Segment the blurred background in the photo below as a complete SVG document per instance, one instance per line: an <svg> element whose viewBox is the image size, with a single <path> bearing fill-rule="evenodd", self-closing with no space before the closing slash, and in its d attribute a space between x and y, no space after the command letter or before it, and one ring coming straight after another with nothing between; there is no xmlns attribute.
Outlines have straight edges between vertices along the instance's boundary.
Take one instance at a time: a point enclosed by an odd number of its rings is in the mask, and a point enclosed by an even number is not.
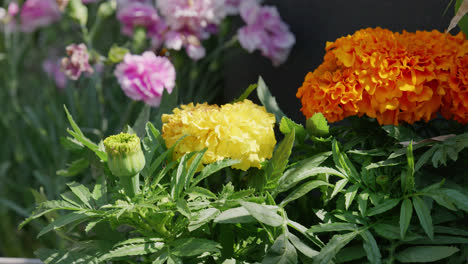
<svg viewBox="0 0 468 264"><path fill-rule="evenodd" d="M288 23L296 38L296 43L287 61L278 67L273 67L269 61L258 53L248 54L241 50L235 50L235 54L227 60L225 66L227 70L225 90L225 96L227 101L239 94L239 87L246 87L257 80L259 75L263 77L282 110L295 121L305 124L305 118L300 111L301 103L295 96L297 89L302 85L305 75L321 64L325 53L325 43L355 32L360 29L370 27L381 27L395 31L438 30L442 32L448 27L450 21L454 14L454 0L354 0L350 1L340 0L317 1L311 0L289 0L287 1L264 1L267 3L277 6L283 19ZM458 27L452 33L458 33Z"/></svg>

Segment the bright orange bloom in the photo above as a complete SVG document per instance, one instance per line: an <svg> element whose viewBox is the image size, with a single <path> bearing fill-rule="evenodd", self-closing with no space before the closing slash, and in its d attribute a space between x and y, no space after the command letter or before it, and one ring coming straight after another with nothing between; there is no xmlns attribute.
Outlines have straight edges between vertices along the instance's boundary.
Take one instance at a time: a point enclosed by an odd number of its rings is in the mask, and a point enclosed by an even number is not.
<svg viewBox="0 0 468 264"><path fill-rule="evenodd" d="M339 121L348 116L355 115L365 115L377 119L380 124L397 124L402 122L413 123L420 120L429 121L441 107L445 93L454 86L462 82L455 72L459 71L458 75L463 75L466 88L466 68L453 66L462 58L468 57L468 44L463 33L454 36L436 31L428 32L424 31L396 33L380 28L368 28L357 31L354 35L340 38L333 42L326 43L326 53L323 63L314 72L307 75L303 84L299 89L296 96L301 99L303 106L301 110L308 119L316 112L320 112L331 122ZM468 113L468 100L465 108L456 107L459 113ZM460 73L460 69L464 69L465 73Z"/></svg>

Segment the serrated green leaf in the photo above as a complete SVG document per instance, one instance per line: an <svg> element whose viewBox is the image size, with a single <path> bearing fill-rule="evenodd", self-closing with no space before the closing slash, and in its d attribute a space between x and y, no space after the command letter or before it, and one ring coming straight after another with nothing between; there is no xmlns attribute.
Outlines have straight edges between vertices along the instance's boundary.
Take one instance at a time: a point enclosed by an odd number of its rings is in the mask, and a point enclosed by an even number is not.
<svg viewBox="0 0 468 264"><path fill-rule="evenodd" d="M454 189L443 188L439 190L450 198L455 204L458 208L466 212L468 212L468 196L459 191Z"/></svg>
<svg viewBox="0 0 468 264"><path fill-rule="evenodd" d="M177 211L189 219L191 218L191 212L186 201L183 199L179 199L176 201Z"/></svg>
<svg viewBox="0 0 468 264"><path fill-rule="evenodd" d="M306 160L309 161L304 163L297 167L287 170L280 179L278 185L276 192L279 193L289 190L300 182L308 178L324 173L338 176L342 178L346 178L346 176L340 172L334 169L326 167L318 167L322 162L326 160L331 153L327 152L316 155L311 159Z"/></svg>
<svg viewBox="0 0 468 264"><path fill-rule="evenodd" d="M420 139L415 132L411 129L403 126L385 125L386 126L382 126L382 129L391 137L395 139L399 142L409 141L414 140L420 140Z"/></svg>
<svg viewBox="0 0 468 264"><path fill-rule="evenodd" d="M413 212L413 207L412 203L410 199L407 198L403 200L400 210L400 218L399 222L400 226L400 236L403 240L404 239L407 231L410 224Z"/></svg>
<svg viewBox="0 0 468 264"><path fill-rule="evenodd" d="M423 195L431 197L436 203L448 209L453 211L457 211L457 209L455 205L452 201L446 194L439 190L434 190L424 193L423 194Z"/></svg>
<svg viewBox="0 0 468 264"><path fill-rule="evenodd" d="M468 244L468 238L456 236L447 236L437 235L439 236L435 236L433 240L428 240L427 238L423 238L412 240L405 243L407 244L430 245L434 245L455 244Z"/></svg>
<svg viewBox="0 0 468 264"><path fill-rule="evenodd" d="M241 161L237 160L234 160L226 159L224 160L218 161L210 164L204 167L198 176L194 178L193 182L191 183L191 187L195 186L196 185L204 179L208 177L218 171L224 168L238 164Z"/></svg>
<svg viewBox="0 0 468 264"><path fill-rule="evenodd" d="M276 101L275 97L272 96L267 86L262 78L263 77L259 77L257 89L257 95L260 101L265 107L268 112L275 114L276 120L278 124L284 116L286 116L281 110L278 105Z"/></svg>
<svg viewBox="0 0 468 264"><path fill-rule="evenodd" d="M107 202L107 185L104 176L99 176L99 177L95 186L93 190L92 197L96 204L96 205L98 208L106 204Z"/></svg>
<svg viewBox="0 0 468 264"><path fill-rule="evenodd" d="M319 254L319 252L311 248L306 244L299 239L298 237L291 233L288 233L288 238L290 242L294 245L294 247L307 257L312 258L317 255Z"/></svg>
<svg viewBox="0 0 468 264"><path fill-rule="evenodd" d="M71 252L68 250L55 250L42 248L35 251L35 255L45 264L100 264L99 260L94 256L91 256L84 253L78 252Z"/></svg>
<svg viewBox="0 0 468 264"><path fill-rule="evenodd" d="M24 226L33 220L38 218L48 213L50 213L57 210L73 210L80 211L84 209L79 207L78 207L68 202L64 201L58 201L55 200L51 201L47 201L40 204L37 210L40 212L34 212L30 217L25 220L19 225L19 229L23 228Z"/></svg>
<svg viewBox="0 0 468 264"><path fill-rule="evenodd" d="M455 235L464 236L468 236L468 231L458 228L443 226L434 226L434 231L435 233L439 233Z"/></svg>
<svg viewBox="0 0 468 264"><path fill-rule="evenodd" d="M367 257L370 263L375 264L381 264L382 262L382 257L380 251L380 250L374 237L371 232L368 231L370 230L366 230L360 233L360 234L364 241L363 246L363 247L367 254Z"/></svg>
<svg viewBox="0 0 468 264"><path fill-rule="evenodd" d="M198 212L194 215L191 216L191 220L188 227L189 232L191 232L197 229L203 225L216 218L220 213L219 209L213 208L208 208L206 209Z"/></svg>
<svg viewBox="0 0 468 264"><path fill-rule="evenodd" d="M113 250L106 254L100 257L99 260L102 262L115 258L125 257L132 256L145 255L157 252L163 248L165 244L162 242L152 242L150 243L136 244L130 245L126 245Z"/></svg>
<svg viewBox="0 0 468 264"><path fill-rule="evenodd" d="M233 103L240 102L248 98L248 97L258 86L258 84L250 84L247 89L244 91L240 97L233 101Z"/></svg>
<svg viewBox="0 0 468 264"><path fill-rule="evenodd" d="M348 179L342 179L335 183L335 186L331 195L330 198L331 199L336 195L343 190L343 188L347 185L348 181Z"/></svg>
<svg viewBox="0 0 468 264"><path fill-rule="evenodd" d="M321 249L320 254L315 257L313 263L316 264L327 264L331 263L331 260L336 256L338 252L350 242L361 232L357 231L354 231L356 232L351 232L346 234L340 235L334 235L331 239L326 245L326 246Z"/></svg>
<svg viewBox="0 0 468 264"><path fill-rule="evenodd" d="M432 262L440 260L448 257L459 251L459 249L455 247L439 246L416 246L407 248L402 251L395 254L397 260L403 263L421 263Z"/></svg>
<svg viewBox="0 0 468 264"><path fill-rule="evenodd" d="M306 121L306 128L310 135L312 135L316 137L325 137L329 135L329 128L327 119L324 117L322 113L315 113L313 116Z"/></svg>
<svg viewBox="0 0 468 264"><path fill-rule="evenodd" d="M366 256L366 253L361 245L355 245L357 246L352 246L343 248L342 250L337 253L335 263L348 263L351 261L355 260L360 259Z"/></svg>
<svg viewBox="0 0 468 264"><path fill-rule="evenodd" d="M348 210L348 209L352 203L356 195L359 188L359 185L353 185L345 191L345 209Z"/></svg>
<svg viewBox="0 0 468 264"><path fill-rule="evenodd" d="M285 137L281 143L278 146L268 164L265 170L265 176L267 180L268 184L272 184L276 187L276 183L281 176L286 167L288 163L288 160L291 154L294 143L295 137L294 133L288 133ZM294 132L294 128L293 131Z"/></svg>
<svg viewBox="0 0 468 264"><path fill-rule="evenodd" d="M171 243L172 246L171 253L177 256L182 257L187 257L196 256L206 252L220 252L219 247L220 247L219 243L215 242L211 240L196 238L184 238L182 239L178 239Z"/></svg>
<svg viewBox="0 0 468 264"><path fill-rule="evenodd" d="M389 240L396 240L400 239L400 234L399 229L397 226L389 224L383 223L378 223L374 225L373 226L373 227L375 231L378 235L383 237Z"/></svg>
<svg viewBox="0 0 468 264"><path fill-rule="evenodd" d="M285 206L290 202L294 200L298 199L303 196L310 192L312 190L318 187L323 186L334 186L326 182L318 180L314 180L306 183L293 190L281 203L280 206L284 207Z"/></svg>
<svg viewBox="0 0 468 264"><path fill-rule="evenodd" d="M408 164L406 172L402 172L401 176L401 184L402 192L406 194L406 193L410 193L413 192L414 188L415 181L414 178L414 174L415 170L414 165L413 146L411 141L407 148L407 160Z"/></svg>
<svg viewBox="0 0 468 264"><path fill-rule="evenodd" d="M68 177L76 176L76 175L80 173L84 170L89 167L89 161L86 159L82 158L74 161L69 165L67 169L63 170L59 170L57 171L57 175Z"/></svg>
<svg viewBox="0 0 468 264"><path fill-rule="evenodd" d="M369 194L366 189L366 191L360 193L357 198L358 204L358 208L361 214L361 215L365 217L367 214L367 206L369 195Z"/></svg>
<svg viewBox="0 0 468 264"><path fill-rule="evenodd" d="M197 186L196 186L192 188L190 188L187 192L187 194L194 196L200 196L202 197L216 199L217 197L216 195L209 190L208 189Z"/></svg>
<svg viewBox="0 0 468 264"><path fill-rule="evenodd" d="M430 160L436 150L436 148L431 148L422 154L418 160L415 166L415 171L417 171Z"/></svg>
<svg viewBox="0 0 468 264"><path fill-rule="evenodd" d="M191 163L188 169L184 180L185 184L185 189L188 189L193 179L194 175L195 174L197 170L201 165L202 160L207 150L206 148L196 153L194 158L191 161Z"/></svg>
<svg viewBox="0 0 468 264"><path fill-rule="evenodd" d="M288 240L284 233L277 238L273 244L268 250L261 264L296 264L298 260L297 257L297 253L294 247Z"/></svg>
<svg viewBox="0 0 468 264"><path fill-rule="evenodd" d="M326 223L324 224L314 225L307 230L307 233L311 234L323 232L328 232L347 231L356 231L358 227L354 224L348 223Z"/></svg>
<svg viewBox="0 0 468 264"><path fill-rule="evenodd" d="M426 204L420 197L414 195L413 200L413 205L417 215L421 224L421 225L428 236L431 240L434 238L434 233L433 229L432 218L430 214L430 210Z"/></svg>
<svg viewBox="0 0 468 264"><path fill-rule="evenodd" d="M247 210L243 207L238 207L236 208L232 208L225 211L215 218L214 221L216 223L221 223L225 224L232 223L251 223L256 221Z"/></svg>
<svg viewBox="0 0 468 264"><path fill-rule="evenodd" d="M367 215L370 216L371 216L383 213L393 208L400 203L400 199L389 199L374 207L369 209Z"/></svg>
<svg viewBox="0 0 468 264"><path fill-rule="evenodd" d="M332 143L333 157L335 164L339 171L340 171L349 178L353 179L360 182L360 178L359 174L354 166L345 153L341 152L339 148L338 141L334 139Z"/></svg>
<svg viewBox="0 0 468 264"><path fill-rule="evenodd" d="M116 248L127 245L141 244L155 242L161 242L165 241L161 238L132 238L120 242L112 246L114 247L112 248Z"/></svg>
<svg viewBox="0 0 468 264"><path fill-rule="evenodd" d="M296 138L298 142L302 143L304 142L307 135L307 133L303 126L284 116L281 120L279 128L281 132L285 135L290 134L288 133L294 132L295 134L295 138Z"/></svg>
<svg viewBox="0 0 468 264"><path fill-rule="evenodd" d="M92 195L88 188L81 184L76 182L72 182L67 184L68 186L71 190L80 200L88 209L92 209L93 208L92 203L93 203L92 199Z"/></svg>
<svg viewBox="0 0 468 264"><path fill-rule="evenodd" d="M283 223L283 218L277 214L277 209L273 209L264 205L259 204L250 202L242 201L240 201L240 203L254 218L263 223L267 225L276 227L282 225Z"/></svg>
<svg viewBox="0 0 468 264"><path fill-rule="evenodd" d="M96 216L96 214L83 212L73 212L59 217L53 222L47 226L43 228L37 236L37 238L38 238L51 231L76 222L84 220L84 219Z"/></svg>

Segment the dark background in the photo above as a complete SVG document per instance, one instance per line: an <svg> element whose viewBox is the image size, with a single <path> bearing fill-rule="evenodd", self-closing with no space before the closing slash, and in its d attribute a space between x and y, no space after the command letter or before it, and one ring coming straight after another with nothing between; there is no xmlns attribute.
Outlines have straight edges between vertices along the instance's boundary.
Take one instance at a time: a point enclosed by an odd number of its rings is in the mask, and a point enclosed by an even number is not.
<svg viewBox="0 0 468 264"><path fill-rule="evenodd" d="M270 60L261 56L258 52L249 54L239 49L226 60L226 82L224 94L227 101L238 96L248 85L257 81L259 75L261 75L277 100L280 107L287 115L298 122L305 123L305 118L300 111L301 105L300 101L295 95L302 83L306 74L322 63L326 41L333 41L342 36L352 34L359 29L377 26L395 31L437 30L444 31L448 26L450 21L454 14L454 3L449 0L284 0L280 1L265 1L264 4L277 6L282 17L296 37L296 43L286 63L278 67L273 67ZM452 33L459 32L457 27ZM448 5L448 11L443 14Z"/></svg>

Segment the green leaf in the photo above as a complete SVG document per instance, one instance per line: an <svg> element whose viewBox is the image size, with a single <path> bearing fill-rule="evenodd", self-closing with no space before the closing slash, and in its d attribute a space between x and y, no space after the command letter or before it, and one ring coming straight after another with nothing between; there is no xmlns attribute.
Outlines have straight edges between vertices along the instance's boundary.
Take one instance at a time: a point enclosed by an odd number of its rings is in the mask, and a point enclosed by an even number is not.
<svg viewBox="0 0 468 264"><path fill-rule="evenodd" d="M450 227L444 226L434 226L434 229L435 233L440 233L447 234L464 236L468 236L468 231L463 229Z"/></svg>
<svg viewBox="0 0 468 264"><path fill-rule="evenodd" d="M87 138L83 136L82 136L75 132L71 130L67 130L67 132L71 135L78 141L84 145L89 149L95 153L103 162L107 162L107 153L104 151L100 149L100 147Z"/></svg>
<svg viewBox="0 0 468 264"><path fill-rule="evenodd" d="M191 152L191 153L184 155L180 160L179 165L176 171L175 170L175 175L171 180L171 197L173 200L177 200L182 192L183 189L185 185L185 182L187 174L187 163L195 153L196 152Z"/></svg>
<svg viewBox="0 0 468 264"><path fill-rule="evenodd" d="M194 196L200 196L202 197L216 199L217 197L216 195L209 190L208 189L197 186L190 188L187 192L187 194Z"/></svg>
<svg viewBox="0 0 468 264"><path fill-rule="evenodd" d="M355 245L357 246L352 246L344 248L336 255L336 263L348 263L351 261L363 258L367 255L362 246L360 245Z"/></svg>
<svg viewBox="0 0 468 264"><path fill-rule="evenodd" d="M307 257L312 258L317 255L319 254L319 252L311 248L306 244L299 239L298 237L291 233L288 233L288 238L290 242L294 245L294 247Z"/></svg>
<svg viewBox="0 0 468 264"><path fill-rule="evenodd" d="M38 238L47 233L53 230L55 230L64 226L70 224L83 220L90 217L97 216L94 214L82 212L73 212L68 214L61 216L58 218L53 222L47 226L43 228L37 236L37 238Z"/></svg>
<svg viewBox="0 0 468 264"><path fill-rule="evenodd" d="M389 157L389 159L373 163L370 164L365 167L365 169L369 170L378 168L387 167L397 166L402 164L402 162L398 159L390 159Z"/></svg>
<svg viewBox="0 0 468 264"><path fill-rule="evenodd" d="M369 194L366 189L366 191L360 193L357 198L358 204L358 208L361 214L361 215L365 217L367 213L367 206L369 195Z"/></svg>
<svg viewBox="0 0 468 264"><path fill-rule="evenodd" d="M263 77L259 77L257 89L257 95L260 101L265 107L268 112L275 114L276 120L278 124L284 116L286 116L281 110L278 105L276 101L275 97L272 96L267 86L262 78Z"/></svg>
<svg viewBox="0 0 468 264"><path fill-rule="evenodd" d="M357 231L354 231L356 232L351 232L346 234L340 235L334 235L324 248L322 248L319 255L317 255L314 259L314 264L327 264L331 263L331 260L336 256L338 252L350 242L361 232Z"/></svg>
<svg viewBox="0 0 468 264"><path fill-rule="evenodd" d="M363 246L364 250L366 251L368 260L373 264L378 264L382 263L382 257L380 251L380 250L374 237L370 231L366 230L360 233L360 234L364 241Z"/></svg>
<svg viewBox="0 0 468 264"><path fill-rule="evenodd" d="M140 237L142 238L133 238L125 240L114 245L113 244L113 248L115 248L127 245L137 244L141 244L153 242L163 242L163 239L161 238L146 238Z"/></svg>
<svg viewBox="0 0 468 264"><path fill-rule="evenodd" d="M193 159L192 158L191 163L188 169L184 180L185 184L185 189L188 189L191 182L192 182L194 175L195 174L197 170L201 165L202 160L207 150L206 148L197 153Z"/></svg>
<svg viewBox="0 0 468 264"><path fill-rule="evenodd" d="M177 211L189 219L191 218L191 212L186 201L183 199L179 199L176 201Z"/></svg>
<svg viewBox="0 0 468 264"><path fill-rule="evenodd" d="M297 166L286 171L283 175L279 180L277 189L275 191L279 193L286 191L293 187L301 181L312 176L322 173L326 173L333 172L334 175L339 174L340 177L345 178L343 174L333 169L325 167L319 167L319 165L325 161L325 160L333 153L329 151L327 152L320 153L300 162Z"/></svg>
<svg viewBox="0 0 468 264"><path fill-rule="evenodd" d="M86 159L82 158L74 161L69 165L67 169L63 170L59 170L57 171L57 175L68 177L76 176L76 175L80 173L84 170L89 167L89 161Z"/></svg>
<svg viewBox="0 0 468 264"><path fill-rule="evenodd" d="M279 128L281 132L285 135L290 134L288 133L294 132L295 136L298 141L298 142L302 143L304 142L307 135L307 133L303 126L284 116L281 120Z"/></svg>
<svg viewBox="0 0 468 264"><path fill-rule="evenodd" d="M79 211L83 210L83 208L77 207L69 202L53 200L54 201L47 201L40 204L37 210L39 212L34 212L30 217L25 220L19 225L19 229L23 228L24 226L33 220L38 218L48 213L50 213L57 210L75 210Z"/></svg>
<svg viewBox="0 0 468 264"><path fill-rule="evenodd" d="M145 255L157 252L163 248L165 244L162 242L152 242L150 243L139 244L129 245L123 246L113 250L106 254L100 257L99 260L102 262L115 258L125 257L132 256Z"/></svg>
<svg viewBox="0 0 468 264"><path fill-rule="evenodd" d="M283 218L277 214L277 208L273 208L273 209L264 205L259 204L250 202L242 201L240 201L240 203L254 218L263 223L267 225L276 227L282 225L283 223Z"/></svg>
<svg viewBox="0 0 468 264"><path fill-rule="evenodd" d="M146 124L148 123L150 116L151 112L151 108L150 106L145 104L142 109L137 118L132 128L138 137L142 139L145 135L146 133Z"/></svg>
<svg viewBox="0 0 468 264"><path fill-rule="evenodd" d="M419 140L421 139L417 136L417 134L411 129L403 126L385 125L387 126L382 126L382 128L389 136L394 138L395 139L400 142L404 141Z"/></svg>
<svg viewBox="0 0 468 264"><path fill-rule="evenodd" d="M439 190L435 190L428 192L422 194L430 197L440 205L448 209L453 211L457 211L457 209L453 202L452 201L446 194Z"/></svg>
<svg viewBox="0 0 468 264"><path fill-rule="evenodd" d="M468 238L456 236L444 236L438 235L440 236L435 236L433 240L428 240L427 238L423 238L410 241L407 242L407 244L429 245L433 245L454 244L468 244Z"/></svg>
<svg viewBox="0 0 468 264"><path fill-rule="evenodd" d="M183 264L183 263L182 259L178 257L173 255L169 255L168 257L167 264Z"/></svg>
<svg viewBox="0 0 468 264"><path fill-rule="evenodd" d="M327 120L323 115L322 113L315 113L313 116L306 121L306 128L310 135L317 137L325 137L329 135L329 128Z"/></svg>
<svg viewBox="0 0 468 264"><path fill-rule="evenodd" d="M203 225L216 218L220 213L219 209L213 208L208 208L206 209L198 212L194 215L192 215L191 220L188 227L189 232L191 232L197 229Z"/></svg>
<svg viewBox="0 0 468 264"><path fill-rule="evenodd" d="M335 183L335 188L334 188L332 193L330 197L331 200L335 195L336 195L343 190L343 188L347 185L348 181L348 179L342 179Z"/></svg>
<svg viewBox="0 0 468 264"><path fill-rule="evenodd" d="M256 221L247 210L243 207L238 207L236 208L232 208L225 211L215 218L214 221L216 223L221 223L225 224L230 223L251 223Z"/></svg>
<svg viewBox="0 0 468 264"><path fill-rule="evenodd" d="M399 220L400 226L400 236L403 240L404 239L407 231L410 224L413 212L413 207L412 203L410 199L407 198L403 200L400 211L400 222Z"/></svg>
<svg viewBox="0 0 468 264"><path fill-rule="evenodd" d="M100 207L106 204L107 202L107 185L104 176L99 176L97 180L97 182L93 190L92 197L95 202L97 207Z"/></svg>
<svg viewBox="0 0 468 264"><path fill-rule="evenodd" d="M99 264L100 262L96 257L88 255L84 253L66 250L54 250L43 248L41 248L33 253L45 264Z"/></svg>
<svg viewBox="0 0 468 264"><path fill-rule="evenodd" d="M202 254L206 252L220 252L219 247L220 247L219 243L210 240L197 238L184 238L182 239L178 239L171 243L172 246L171 253L177 256L182 257L189 257L196 256Z"/></svg>
<svg viewBox="0 0 468 264"><path fill-rule="evenodd" d="M268 250L261 264L296 264L298 261L297 257L297 253L294 247L288 240L284 233L277 238L272 246Z"/></svg>
<svg viewBox="0 0 468 264"><path fill-rule="evenodd" d="M64 104L64 109L66 113L67 118L69 122L72 127L73 131L75 131L79 136L84 137L84 135L80 129L79 127L74 120L72 116L69 112L66 106Z"/></svg>
<svg viewBox="0 0 468 264"><path fill-rule="evenodd" d="M338 141L334 139L332 143L333 157L335 164L340 171L349 178L354 179L360 182L360 178L359 174L354 166L345 153L341 152L339 148Z"/></svg>
<svg viewBox="0 0 468 264"><path fill-rule="evenodd" d="M415 183L414 176L415 169L414 166L414 162L413 149L412 142L409 143L407 150L407 157L408 167L406 173L402 171L401 178L401 184L402 192L406 194L406 193L413 192Z"/></svg>
<svg viewBox="0 0 468 264"><path fill-rule="evenodd" d="M444 188L440 190L440 191L450 198L455 204L458 208L466 212L468 212L468 196L465 195L461 192L457 190L453 189Z"/></svg>
<svg viewBox="0 0 468 264"><path fill-rule="evenodd" d="M389 240L399 240L400 238L400 234L399 229L397 226L389 224L383 223L380 223L373 225L373 227L375 231L378 235L383 237Z"/></svg>
<svg viewBox="0 0 468 264"><path fill-rule="evenodd" d="M433 155L434 153L437 149L435 148L431 148L422 154L418 160L415 166L415 171L417 171L424 165L428 162Z"/></svg>
<svg viewBox="0 0 468 264"><path fill-rule="evenodd" d="M358 227L354 224L348 223L324 223L326 224L321 224L310 227L307 231L307 233L311 234L323 232L328 232L347 231L356 231Z"/></svg>
<svg viewBox="0 0 468 264"><path fill-rule="evenodd" d="M413 205L417 215L421 224L421 225L428 236L431 240L434 238L434 233L433 229L432 218L430 214L430 210L427 206L425 202L419 197L414 195L413 200Z"/></svg>
<svg viewBox="0 0 468 264"><path fill-rule="evenodd" d="M401 199L389 199L368 210L367 216L371 216L383 213L395 207L395 206L399 204L400 200Z"/></svg>
<svg viewBox="0 0 468 264"><path fill-rule="evenodd" d="M196 185L203 180L218 171L224 168L238 164L241 161L237 160L234 160L227 159L219 161L210 164L204 167L198 176L192 181L191 186L192 187Z"/></svg>
<svg viewBox="0 0 468 264"><path fill-rule="evenodd" d="M239 102L243 101L248 98L248 97L258 86L258 84L250 84L247 89L243 92L241 96L233 101L233 103Z"/></svg>
<svg viewBox="0 0 468 264"><path fill-rule="evenodd" d="M68 186L71 190L83 203L87 208L91 209L93 208L92 203L92 195L88 188L83 185L76 182L72 182L67 184Z"/></svg>
<svg viewBox="0 0 468 264"><path fill-rule="evenodd" d="M305 195L312 190L318 187L323 186L334 186L326 182L318 180L314 180L306 183L300 186L293 191L281 202L280 206L284 207L288 203L301 197Z"/></svg>
<svg viewBox="0 0 468 264"><path fill-rule="evenodd" d="M295 137L294 128L292 133L287 134L283 140L278 146L278 147L273 154L273 156L268 163L265 171L265 175L268 182L269 183L276 185L276 183L281 176L287 165L294 143Z"/></svg>
<svg viewBox="0 0 468 264"><path fill-rule="evenodd" d="M352 202L354 199L359 188L359 185L353 185L345 191L345 209L348 210L348 209L352 203Z"/></svg>
<svg viewBox="0 0 468 264"><path fill-rule="evenodd" d="M432 262L440 260L448 257L454 254L460 250L456 247L440 246L416 246L414 247L409 247L402 251L395 254L397 260L403 263L421 263Z"/></svg>

